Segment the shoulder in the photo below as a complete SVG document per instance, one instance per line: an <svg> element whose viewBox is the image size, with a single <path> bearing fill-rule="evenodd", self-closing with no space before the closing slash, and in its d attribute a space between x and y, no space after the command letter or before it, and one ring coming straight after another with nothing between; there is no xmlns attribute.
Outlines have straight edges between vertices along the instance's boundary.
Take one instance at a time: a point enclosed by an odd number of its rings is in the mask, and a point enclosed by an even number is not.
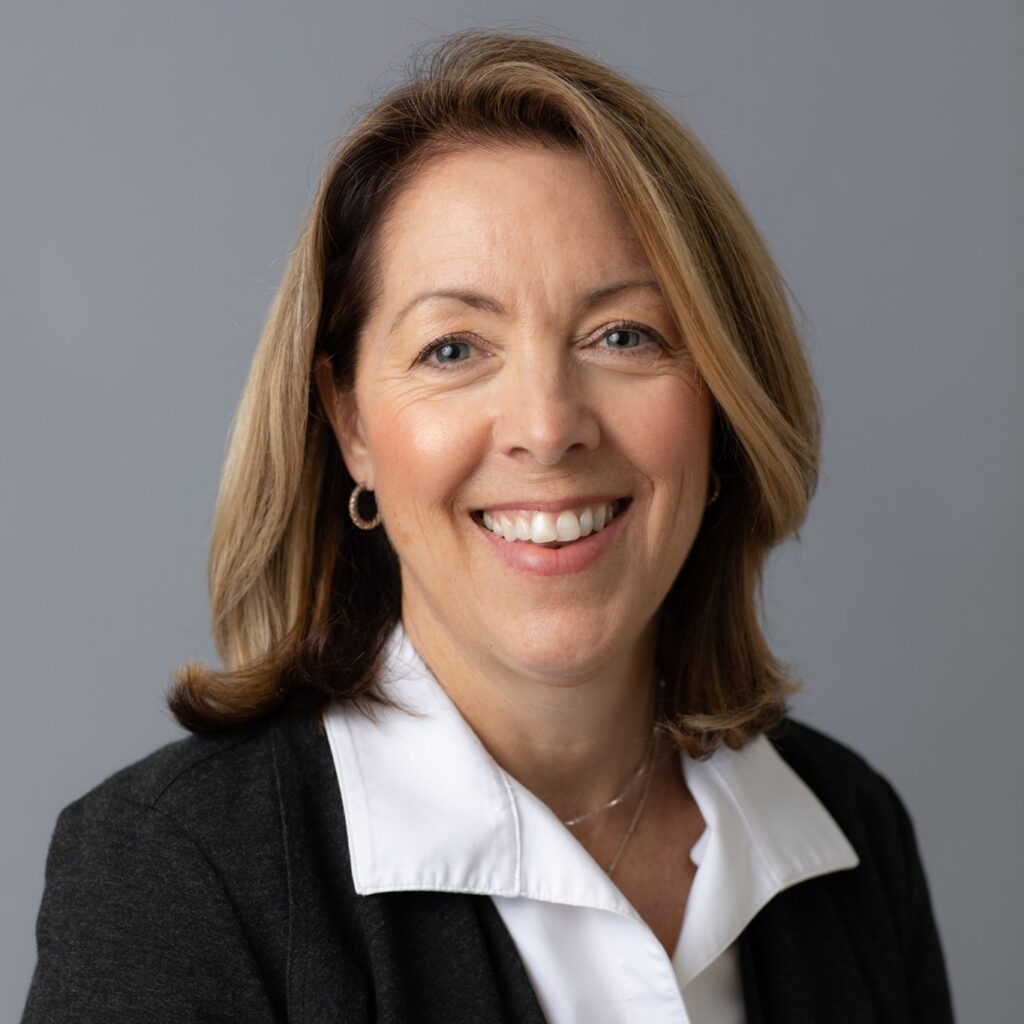
<svg viewBox="0 0 1024 1024"><path fill-rule="evenodd" d="M300 771L286 725L287 714L275 713L248 727L207 735L190 735L167 744L118 770L63 808L57 818L48 858L48 870L59 870L66 862L88 863L95 871L116 870L108 855L116 849L118 864L122 869L127 859L148 860L155 847L164 859L176 850L182 863L204 864L225 883L251 870L252 861L239 855L240 847L271 852L280 842L284 787L294 783ZM107 864L89 853L103 850Z"/></svg>
<svg viewBox="0 0 1024 1024"><path fill-rule="evenodd" d="M859 834L864 827L886 822L896 824L898 820L907 816L906 807L890 781L861 754L834 737L797 719L788 717L767 736L779 754L813 791L846 831L848 827Z"/></svg>
<svg viewBox="0 0 1024 1024"><path fill-rule="evenodd" d="M47 865L47 877L74 869L74 873L89 872L93 878L124 871L130 861L152 861L156 850L164 860L176 854L181 861L205 861L198 837L208 834L212 823L226 818L247 783L257 772L266 728L208 736L190 736L168 743L117 771L65 806L59 813L50 846Z"/></svg>
<svg viewBox="0 0 1024 1024"><path fill-rule="evenodd" d="M766 736L787 762L802 775L806 773L826 785L866 787L870 790L878 785L882 778L865 757L842 741L798 719L788 716Z"/></svg>
<svg viewBox="0 0 1024 1024"><path fill-rule="evenodd" d="M142 935L152 920L177 921L182 935L197 930L236 929L239 919L251 929L271 922L288 901L284 811L300 802L294 795L301 779L302 763L296 751L288 712L276 712L247 727L208 735L190 735L165 745L117 771L63 808L58 816L47 855L42 923L50 939L71 929L131 920Z"/></svg>
<svg viewBox="0 0 1024 1024"><path fill-rule="evenodd" d="M780 755L816 795L853 845L861 861L860 870L853 873L855 877L874 879L886 889L892 902L901 903L911 888L922 885L922 867L913 823L906 805L892 783L863 756L842 742L807 724L788 717L767 736Z"/></svg>
<svg viewBox="0 0 1024 1024"><path fill-rule="evenodd" d="M766 735L776 750L821 802L856 850L860 862L854 869L825 874L780 893L759 915L762 926L759 955L785 973L789 968L787 947L780 937L799 943L806 934L814 937L805 955L823 967L840 964L841 957L822 958L821 950L857 949L851 992L867 983L876 1014L886 1007L885 1019L951 1021L950 1000L942 950L931 906L928 886L909 812L891 782L857 751L822 731L788 717ZM776 992L776 998L788 1000L788 995Z"/></svg>
<svg viewBox="0 0 1024 1024"><path fill-rule="evenodd" d="M142 814L153 812L186 825L197 824L199 815L215 817L229 809L240 793L249 789L267 774L271 759L271 734L277 723L268 719L246 728L207 735L191 735L166 744L115 772L64 808L61 815L99 821L122 819L131 813Z"/></svg>
<svg viewBox="0 0 1024 1024"><path fill-rule="evenodd" d="M116 772L61 810L50 844L43 898L37 920L38 957L24 1020L110 1020L111 1007L121 1008L117 1020L246 1019L254 1022L273 1019L267 1000L268 985L283 990L288 903L280 852L280 802L276 794L274 739L277 723L270 719L246 730L203 737L190 736L168 744Z"/></svg>
<svg viewBox="0 0 1024 1024"><path fill-rule="evenodd" d="M820 730L792 717L786 717L777 728L768 733L767 737L781 756L826 803L855 804L866 812L886 806L899 799L890 781L861 754L845 743Z"/></svg>

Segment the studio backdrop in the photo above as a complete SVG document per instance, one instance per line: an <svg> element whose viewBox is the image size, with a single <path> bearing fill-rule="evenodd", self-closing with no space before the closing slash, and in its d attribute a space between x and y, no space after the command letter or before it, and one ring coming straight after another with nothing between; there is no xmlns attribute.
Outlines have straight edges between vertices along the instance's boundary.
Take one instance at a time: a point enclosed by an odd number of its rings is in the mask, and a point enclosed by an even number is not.
<svg viewBox="0 0 1024 1024"><path fill-rule="evenodd" d="M329 146L369 99L393 83L416 45L472 25L528 30L579 46L635 77L692 127L735 182L791 286L824 407L824 471L802 536L774 556L764 594L771 639L805 684L792 713L852 746L893 782L912 812L961 1020L1019 1020L1019 885L1022 680L1021 303L1024 159L1019 4L995 0L851 4L810 0L528 4L386 3L11 3L0 14L0 318L0 797L5 828L0 850L0 1018L18 1018L35 961L34 930L50 836L59 810L117 769L181 734L162 701L171 671L196 655L211 661L204 557L229 425L265 314Z"/></svg>

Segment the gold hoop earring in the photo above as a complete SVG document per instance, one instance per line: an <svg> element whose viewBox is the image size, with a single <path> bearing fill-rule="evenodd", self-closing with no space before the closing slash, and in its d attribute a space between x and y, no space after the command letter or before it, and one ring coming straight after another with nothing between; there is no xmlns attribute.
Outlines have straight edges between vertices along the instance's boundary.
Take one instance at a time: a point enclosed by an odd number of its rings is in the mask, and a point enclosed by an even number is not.
<svg viewBox="0 0 1024 1024"><path fill-rule="evenodd" d="M375 528L380 522L379 510L372 520L366 520L360 515L358 507L358 500L360 495L365 489L365 485L361 482L357 483L350 495L348 506L351 520L359 529L368 530Z"/></svg>
<svg viewBox="0 0 1024 1024"><path fill-rule="evenodd" d="M705 506L708 507L716 501L720 493L720 476L712 469L713 485L712 493Z"/></svg>

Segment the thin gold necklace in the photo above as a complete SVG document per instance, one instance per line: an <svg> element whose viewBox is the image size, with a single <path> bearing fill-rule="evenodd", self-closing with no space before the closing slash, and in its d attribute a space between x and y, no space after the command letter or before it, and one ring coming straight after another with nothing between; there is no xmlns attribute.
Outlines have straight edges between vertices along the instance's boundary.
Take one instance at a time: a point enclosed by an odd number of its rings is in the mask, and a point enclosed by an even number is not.
<svg viewBox="0 0 1024 1024"><path fill-rule="evenodd" d="M623 802L648 769L650 758L650 752L653 746L655 731L653 727L648 741L645 756L636 772L623 791L603 805L595 809L578 816L567 819L560 819L565 826L572 827L596 815L612 808Z"/></svg>
<svg viewBox="0 0 1024 1024"><path fill-rule="evenodd" d="M614 872L621 858L626 846L638 823L646 802L654 772L648 770L640 800L632 818L628 829L607 871L609 879ZM653 759L653 748L651 760Z"/></svg>

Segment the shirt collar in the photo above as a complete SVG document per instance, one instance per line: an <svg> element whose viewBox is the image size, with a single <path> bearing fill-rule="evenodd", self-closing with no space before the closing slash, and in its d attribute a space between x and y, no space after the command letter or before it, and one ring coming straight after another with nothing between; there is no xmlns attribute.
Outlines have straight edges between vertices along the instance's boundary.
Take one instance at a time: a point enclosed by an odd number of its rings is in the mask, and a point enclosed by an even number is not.
<svg viewBox="0 0 1024 1024"><path fill-rule="evenodd" d="M684 941L676 951L677 970L684 982L693 978L740 934L748 922L778 893L798 883L828 873L856 867L860 861L852 845L816 795L778 753L769 740L761 734L738 751L722 746L706 761L682 758L684 777L707 825L690 856L700 866L687 901L683 932ZM688 928L689 921L700 922L698 927Z"/></svg>
<svg viewBox="0 0 1024 1024"><path fill-rule="evenodd" d="M498 765L420 657L400 622L385 644L380 685L400 708L373 708L373 720L351 706L333 705L324 717L343 802L355 891L360 894L405 890L429 890L530 898L607 910L639 918L634 908L548 806ZM749 921L778 891L815 876L856 866L859 862L853 847L813 792L785 762L765 736L759 736L737 751L722 746L704 762L682 756L683 775L708 827L690 855L700 865L687 903L682 942L676 952L682 977L693 977L738 935Z"/></svg>

